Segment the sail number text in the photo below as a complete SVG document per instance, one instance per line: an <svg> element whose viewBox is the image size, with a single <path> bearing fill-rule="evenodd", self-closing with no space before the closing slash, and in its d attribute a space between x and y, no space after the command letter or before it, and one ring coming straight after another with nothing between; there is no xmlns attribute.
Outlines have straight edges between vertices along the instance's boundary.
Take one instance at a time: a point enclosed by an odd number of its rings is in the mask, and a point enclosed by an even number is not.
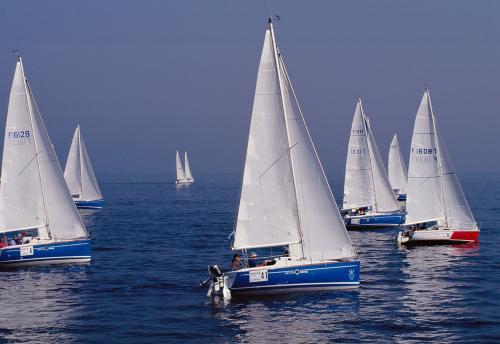
<svg viewBox="0 0 500 344"><path fill-rule="evenodd" d="M32 136L29 130L23 130L21 131L9 131L8 133L9 143L12 145L23 145L26 143L31 143L31 136Z"/></svg>
<svg viewBox="0 0 500 344"><path fill-rule="evenodd" d="M412 161L417 162L425 162L436 161L437 159L437 149L435 148L411 148Z"/></svg>

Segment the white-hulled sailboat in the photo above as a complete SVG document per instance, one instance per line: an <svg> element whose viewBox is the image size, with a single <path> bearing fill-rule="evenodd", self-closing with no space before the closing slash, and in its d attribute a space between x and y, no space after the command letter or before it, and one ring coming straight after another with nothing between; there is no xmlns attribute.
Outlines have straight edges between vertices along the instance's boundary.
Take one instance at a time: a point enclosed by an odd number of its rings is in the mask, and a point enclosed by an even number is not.
<svg viewBox="0 0 500 344"><path fill-rule="evenodd" d="M358 99L351 129L347 155L344 188L343 209L344 219L348 228L363 228L367 229L400 226L404 221L405 215L399 206L391 186L372 133L369 120L363 109L361 99Z"/></svg>
<svg viewBox="0 0 500 344"><path fill-rule="evenodd" d="M194 183L194 179L192 175L188 159L187 152L185 152L184 161L184 168L183 166L178 151L176 151L176 184L181 185L191 184Z"/></svg>
<svg viewBox="0 0 500 344"><path fill-rule="evenodd" d="M9 99L4 142L0 190L0 267L58 263L87 262L91 259L90 240L70 194L51 142L44 125L30 87L24 73L22 61L19 56L16 66Z"/></svg>
<svg viewBox="0 0 500 344"><path fill-rule="evenodd" d="M269 294L357 287L359 283L359 272L360 264L341 217L305 123L281 55L276 46L273 24L270 19L266 33L258 73L238 211L232 246L232 250L241 252L243 267L222 273L215 267L210 267L213 280L208 295L222 294L226 297L245 294ZM266 262L265 266L254 266L246 250L287 246L289 253Z"/></svg>
<svg viewBox="0 0 500 344"><path fill-rule="evenodd" d="M398 243L407 245L416 244L447 244L477 242L480 233L449 157L443 140L437 129L436 119L432 107L429 90L426 88L416 116L411 145L408 180L405 231L399 233L397 237Z"/></svg>
<svg viewBox="0 0 500 344"><path fill-rule="evenodd" d="M400 150L397 135L395 133L390 146L388 158L388 175L390 183L393 189L396 194L398 201L402 201L406 200L406 193L408 174L406 166Z"/></svg>
<svg viewBox="0 0 500 344"><path fill-rule="evenodd" d="M68 155L64 172L64 176L69 189L77 208L97 209L101 209L104 201L93 170L83 139L81 135L80 126L78 125L75 131Z"/></svg>

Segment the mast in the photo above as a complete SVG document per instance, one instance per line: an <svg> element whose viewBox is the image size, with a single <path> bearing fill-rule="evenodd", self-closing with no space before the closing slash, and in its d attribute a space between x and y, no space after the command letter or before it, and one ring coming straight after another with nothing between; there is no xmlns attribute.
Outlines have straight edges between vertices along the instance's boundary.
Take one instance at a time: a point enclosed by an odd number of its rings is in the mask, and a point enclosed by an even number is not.
<svg viewBox="0 0 500 344"><path fill-rule="evenodd" d="M363 108L361 98L358 99L359 103L360 101L361 112L363 120L363 124L365 129L365 139L367 143L368 152L370 168L370 174L372 182L372 185L375 203L374 205L376 210L378 211L377 200L377 192L375 186L375 182L373 174L372 157L372 151L373 147L371 147L370 141L368 136L369 134L368 129L369 131L369 126L367 118Z"/></svg>
<svg viewBox="0 0 500 344"><path fill-rule="evenodd" d="M30 115L30 120L31 128L33 136L33 140L35 148L35 155L37 163L38 177L39 177L41 192L43 206L44 210L45 218L45 226L47 231L47 235L51 238L47 209L46 206L45 193L42 180L41 173L39 157L39 153L38 147L36 141L36 136L33 123L33 105L31 102L31 96L30 98L31 91L26 78L23 65L21 56L19 54L18 59L21 68L23 80L23 85L25 89L27 102L28 107Z"/></svg>
<svg viewBox="0 0 500 344"><path fill-rule="evenodd" d="M300 242L302 254L302 258L304 257L303 236L299 206L299 201L297 195L297 186L296 179L294 171L294 165L293 160L291 156L293 147L291 147L289 129L287 121L285 105L285 101L283 97L283 88L282 81L280 75L280 61L278 57L280 55L278 51L274 32L273 23L271 17L268 20L271 36L274 55L278 77L278 83L280 91L280 98L283 111L285 125L286 129L288 146L288 157L290 162L291 168L291 172L293 181L294 189L294 194L296 202L297 208L297 212L298 228L301 240Z"/></svg>

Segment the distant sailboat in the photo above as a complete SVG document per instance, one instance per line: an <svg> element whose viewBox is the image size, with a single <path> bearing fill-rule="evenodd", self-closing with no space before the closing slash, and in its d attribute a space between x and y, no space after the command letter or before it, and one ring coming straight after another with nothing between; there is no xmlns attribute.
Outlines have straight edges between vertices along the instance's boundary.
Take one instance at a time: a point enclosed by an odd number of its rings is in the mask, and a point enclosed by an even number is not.
<svg viewBox="0 0 500 344"><path fill-rule="evenodd" d="M65 167L64 176L69 189L77 208L100 209L103 205L103 198L94 173L92 167L83 139L81 135L80 126L78 125L75 131L69 152Z"/></svg>
<svg viewBox="0 0 500 344"><path fill-rule="evenodd" d="M176 180L176 184L190 184L194 183L194 179L192 175L191 171L187 154L187 152L185 152L184 163L184 168L183 166L178 151L176 151L176 173L177 175Z"/></svg>
<svg viewBox="0 0 500 344"><path fill-rule="evenodd" d="M390 147L388 159L388 175L390 183L393 189L396 194L399 201L403 201L406 200L406 191L408 175L405 163L400 151L398 141L397 134L394 134Z"/></svg>
<svg viewBox="0 0 500 344"><path fill-rule="evenodd" d="M377 228L398 226L404 222L404 215L399 206L391 186L372 133L368 118L363 109L361 99L359 99L356 108L352 124L347 156L344 187L343 212L345 221L348 228Z"/></svg>
<svg viewBox="0 0 500 344"><path fill-rule="evenodd" d="M257 80L242 184L232 249L242 253L242 266L235 266L233 271L221 273L217 266L211 266L212 281L208 295L222 294L226 297L245 294L269 294L357 287L359 283L359 272L360 264L341 217L305 123L281 55L276 46L272 20L266 31ZM254 254L248 254L248 249L279 247L287 246L288 253L256 266L252 262Z"/></svg>
<svg viewBox="0 0 500 344"><path fill-rule="evenodd" d="M429 90L426 88L416 116L411 145L408 180L405 231L399 233L397 239L399 244L442 244L465 243L477 241L480 233L449 157L442 137L437 130L436 120L432 107Z"/></svg>
<svg viewBox="0 0 500 344"><path fill-rule="evenodd" d="M0 266L15 266L79 262L87 262L91 259L90 240L70 194L51 142L46 130L30 87L24 73L22 59L18 57L10 94L3 149L2 174L2 181L0 185Z"/></svg>

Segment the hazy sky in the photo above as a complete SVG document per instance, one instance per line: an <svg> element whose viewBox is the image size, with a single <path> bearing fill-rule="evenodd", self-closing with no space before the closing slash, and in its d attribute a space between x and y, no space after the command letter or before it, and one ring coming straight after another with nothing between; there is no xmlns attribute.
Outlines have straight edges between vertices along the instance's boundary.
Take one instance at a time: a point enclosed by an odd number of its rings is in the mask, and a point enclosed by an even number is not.
<svg viewBox="0 0 500 344"><path fill-rule="evenodd" d="M175 148L189 150L193 173L241 172L248 131L257 70L268 13L266 1L70 1L0 1L0 99L2 138L15 58L11 50L17 48L22 51L26 70L47 127L63 166L75 125L79 122L96 174L174 173ZM414 117L425 85L429 84L435 112L458 172L497 171L500 165L500 1L289 1L273 0L270 5L283 19L276 24L277 38L322 162L328 172L343 172L349 133L356 97L361 95L384 161L393 133L397 131L407 159Z"/></svg>

